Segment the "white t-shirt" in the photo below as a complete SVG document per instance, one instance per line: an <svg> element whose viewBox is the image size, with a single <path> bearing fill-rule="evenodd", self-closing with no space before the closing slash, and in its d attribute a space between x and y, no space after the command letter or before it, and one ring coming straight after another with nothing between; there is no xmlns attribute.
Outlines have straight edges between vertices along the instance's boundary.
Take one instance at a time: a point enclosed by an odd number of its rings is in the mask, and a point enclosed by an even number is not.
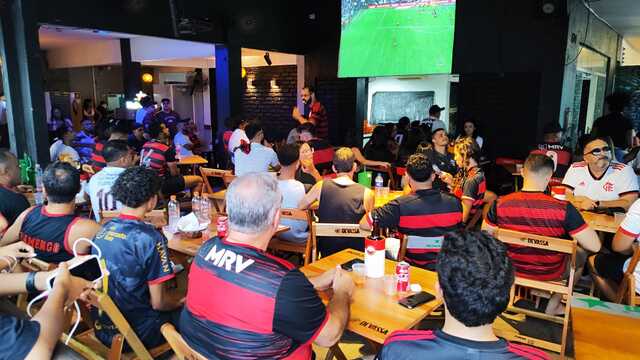
<svg viewBox="0 0 640 360"><path fill-rule="evenodd" d="M116 201L111 193L111 189L119 175L125 171L125 168L107 166L93 176L91 178L85 191L89 196L91 201L92 207L96 221L100 222L100 211L112 211L121 209L122 205L120 202Z"/></svg>
<svg viewBox="0 0 640 360"><path fill-rule="evenodd" d="M585 196L594 201L610 201L619 199L623 195L630 193L638 192L638 180L632 168L624 164L612 161L605 173L600 179L595 179L591 173L586 162L578 162L571 165L564 177L563 184L573 190L574 196Z"/></svg>
<svg viewBox="0 0 640 360"><path fill-rule="evenodd" d="M283 197L282 208L293 209L298 208L299 203L305 195L305 187L300 181L293 179L287 180L278 180L278 185ZM281 219L280 224L291 227L291 230L277 236L284 240L300 243L304 243L308 237L308 226L306 221L301 221L290 219Z"/></svg>
<svg viewBox="0 0 640 360"><path fill-rule="evenodd" d="M247 173L254 172L268 172L270 166L274 167L280 165L274 150L257 143L251 143L251 150L249 154L244 153L241 149L237 149L234 154L235 164L235 172L236 176L241 176Z"/></svg>
<svg viewBox="0 0 640 360"><path fill-rule="evenodd" d="M232 132L232 134L229 140L228 147L228 152L233 153L235 148L241 145L241 140L245 140L246 142L250 141L247 136L244 130L238 128Z"/></svg>
<svg viewBox="0 0 640 360"><path fill-rule="evenodd" d="M174 139L174 143L176 150L180 149L179 150L177 155L180 157L192 156L194 155L192 151L185 148L184 145L192 145L192 143L189 138L188 136L181 132L179 132L175 135Z"/></svg>
<svg viewBox="0 0 640 360"><path fill-rule="evenodd" d="M640 235L640 200L636 200L629 209L627 213L625 218L620 225L620 229L618 230L625 232L627 235L635 237L637 242ZM637 266L634 273L635 276L636 292L640 294L640 266ZM622 272L625 272L629 265L631 258L629 258L624 264Z"/></svg>
<svg viewBox="0 0 640 360"><path fill-rule="evenodd" d="M51 161L56 161L60 159L60 156L64 154L69 156L75 161L79 161L80 158L78 152L72 147L65 145L62 140L57 140L50 146L50 155Z"/></svg>

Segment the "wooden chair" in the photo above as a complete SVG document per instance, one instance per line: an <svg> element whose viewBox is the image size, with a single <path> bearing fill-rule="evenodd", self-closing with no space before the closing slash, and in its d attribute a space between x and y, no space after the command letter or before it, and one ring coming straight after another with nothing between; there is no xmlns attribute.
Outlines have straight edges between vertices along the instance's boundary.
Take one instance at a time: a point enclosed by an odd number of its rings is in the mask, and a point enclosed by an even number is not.
<svg viewBox="0 0 640 360"><path fill-rule="evenodd" d="M286 219L302 221L306 221L309 230L309 234L305 243L301 243L299 244L284 240L277 237L272 238L269 244L269 249L275 251L282 251L302 254L304 258L304 266L308 265L311 261L312 258L316 258L315 252L317 251L313 243L311 233L312 226L311 213L309 210L290 209L280 209L281 219Z"/></svg>
<svg viewBox="0 0 640 360"><path fill-rule="evenodd" d="M592 274L594 288L598 289L605 298L613 302L621 304L625 304L633 306L640 306L640 295L636 293L635 275L634 274L640 260L640 246L637 244L633 244L633 253L627 270L624 272L622 282L618 284L611 280L604 278L597 274L594 262L595 256L590 257L588 262L591 274Z"/></svg>
<svg viewBox="0 0 640 360"><path fill-rule="evenodd" d="M142 342L131 327L124 316L113 301L107 294L97 291L93 291L89 297L89 303L107 314L119 332L113 339L111 347L107 347L98 340L96 336L93 328L75 336L69 343L70 347L87 359L106 359L110 360L133 359L151 360L171 350L169 344L163 344L152 349L146 349ZM125 339L133 351L132 353L122 353L124 343ZM88 316L86 310L83 316ZM63 339L66 339L66 334L63 334Z"/></svg>
<svg viewBox="0 0 640 360"><path fill-rule="evenodd" d="M51 264L36 258L32 258L30 259L25 259L20 262L20 266L24 272L41 272L54 270L58 266L55 264ZM16 301L16 306L21 310L26 312L28 301L28 294L22 293L17 296ZM35 308L38 309L40 305L36 303Z"/></svg>
<svg viewBox="0 0 640 360"><path fill-rule="evenodd" d="M179 360L206 360L206 357L197 352L190 347L185 341L181 335L177 331L173 325L169 323L165 323L161 328L161 332L173 351Z"/></svg>
<svg viewBox="0 0 640 360"><path fill-rule="evenodd" d="M224 212L225 206L224 204L226 192L226 188L230 182L235 178L230 170L224 170L202 167L200 167L200 172L203 179L203 194L212 199L216 212ZM218 191L214 191L209 182L209 178L218 178L222 180L224 188Z"/></svg>
<svg viewBox="0 0 640 360"><path fill-rule="evenodd" d="M158 210L153 210L145 215L144 221L148 222L159 228L164 227L167 223L167 217L166 210L162 209L156 209ZM119 216L120 211L100 211L100 225L103 225L107 222Z"/></svg>
<svg viewBox="0 0 640 360"><path fill-rule="evenodd" d="M508 309L509 311L540 319L557 323L563 325L561 343L559 344L523 335L499 319L499 323L494 324L494 329L497 335L511 341L522 342L541 348L560 353L560 357L564 359L569 323L569 318L575 273L577 241L530 234L504 229L500 229L493 235L499 240L508 245L514 245L546 250L569 255L570 269L568 279L556 281L540 281L516 276ZM566 308L564 316L555 316L518 307L513 304L519 299L516 295L516 287L561 294L566 298Z"/></svg>
<svg viewBox="0 0 640 360"><path fill-rule="evenodd" d="M319 223L313 222L311 228L311 236L313 249L317 249L317 237L348 237L363 238L369 235L372 232L360 228L359 224L350 224L328 223ZM317 261L317 251L314 251L312 258L312 262Z"/></svg>

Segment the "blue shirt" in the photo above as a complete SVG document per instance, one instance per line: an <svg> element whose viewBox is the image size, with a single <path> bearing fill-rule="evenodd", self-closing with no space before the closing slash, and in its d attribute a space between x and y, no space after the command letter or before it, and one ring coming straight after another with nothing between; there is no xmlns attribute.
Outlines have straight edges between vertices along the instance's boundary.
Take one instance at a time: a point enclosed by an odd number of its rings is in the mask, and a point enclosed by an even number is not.
<svg viewBox="0 0 640 360"><path fill-rule="evenodd" d="M24 319L20 319L10 315L0 314L0 340L0 359L24 359L30 352L38 339L40 331L40 325L38 322Z"/></svg>
<svg viewBox="0 0 640 360"><path fill-rule="evenodd" d="M254 172L265 172L269 171L269 166L274 167L280 165L274 150L257 143L251 143L251 149L249 154L244 153L240 147L234 151L234 156L235 172L236 176L241 176L247 173Z"/></svg>
<svg viewBox="0 0 640 360"><path fill-rule="evenodd" d="M100 248L109 273L108 280L108 294L115 303L143 343L148 347L154 347L164 342L160 332L161 325L170 319L170 313L156 311L152 308L149 285L159 284L174 277L173 267L169 259L168 247L166 238L151 225L145 223L133 217L121 215L105 224L94 239L95 244ZM117 332L114 325L105 313L101 313L97 318L96 325L96 336L105 344L110 346L112 338ZM93 253L98 254L94 247Z"/></svg>
<svg viewBox="0 0 640 360"><path fill-rule="evenodd" d="M88 134L84 131L81 131L76 134L74 141L74 147L79 154L81 163L89 163L95 147L95 141L93 135Z"/></svg>

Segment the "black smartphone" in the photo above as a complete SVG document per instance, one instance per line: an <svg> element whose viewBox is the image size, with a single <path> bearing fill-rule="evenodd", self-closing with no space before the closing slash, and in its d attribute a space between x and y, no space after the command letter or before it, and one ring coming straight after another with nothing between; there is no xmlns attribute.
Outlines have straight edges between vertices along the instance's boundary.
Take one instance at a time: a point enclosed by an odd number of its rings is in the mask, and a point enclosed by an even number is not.
<svg viewBox="0 0 640 360"><path fill-rule="evenodd" d="M101 279L104 275L97 256L93 255L82 262L75 266L72 266L69 270L70 274L73 276L79 277L92 282ZM49 288L52 289L54 284L57 273L53 273L48 279Z"/></svg>
<svg viewBox="0 0 640 360"><path fill-rule="evenodd" d="M356 258L342 264L341 265L342 269L343 269L346 271L352 271L352 266L355 264L360 263L364 263L364 261Z"/></svg>
<svg viewBox="0 0 640 360"><path fill-rule="evenodd" d="M429 293L422 291L422 292L408 296L399 300L398 303L403 306L409 309L412 309L435 299L435 296Z"/></svg>

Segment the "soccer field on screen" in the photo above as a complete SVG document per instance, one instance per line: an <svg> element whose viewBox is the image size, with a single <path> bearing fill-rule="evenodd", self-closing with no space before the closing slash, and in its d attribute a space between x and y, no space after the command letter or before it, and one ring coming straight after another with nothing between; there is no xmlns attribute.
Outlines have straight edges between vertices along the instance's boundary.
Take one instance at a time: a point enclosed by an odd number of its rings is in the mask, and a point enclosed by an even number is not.
<svg viewBox="0 0 640 360"><path fill-rule="evenodd" d="M442 6L370 8L359 11L349 24L344 25L341 37L339 60L339 77L365 77L432 74L447 74L451 72L455 21L455 5L442 5Z"/></svg>

